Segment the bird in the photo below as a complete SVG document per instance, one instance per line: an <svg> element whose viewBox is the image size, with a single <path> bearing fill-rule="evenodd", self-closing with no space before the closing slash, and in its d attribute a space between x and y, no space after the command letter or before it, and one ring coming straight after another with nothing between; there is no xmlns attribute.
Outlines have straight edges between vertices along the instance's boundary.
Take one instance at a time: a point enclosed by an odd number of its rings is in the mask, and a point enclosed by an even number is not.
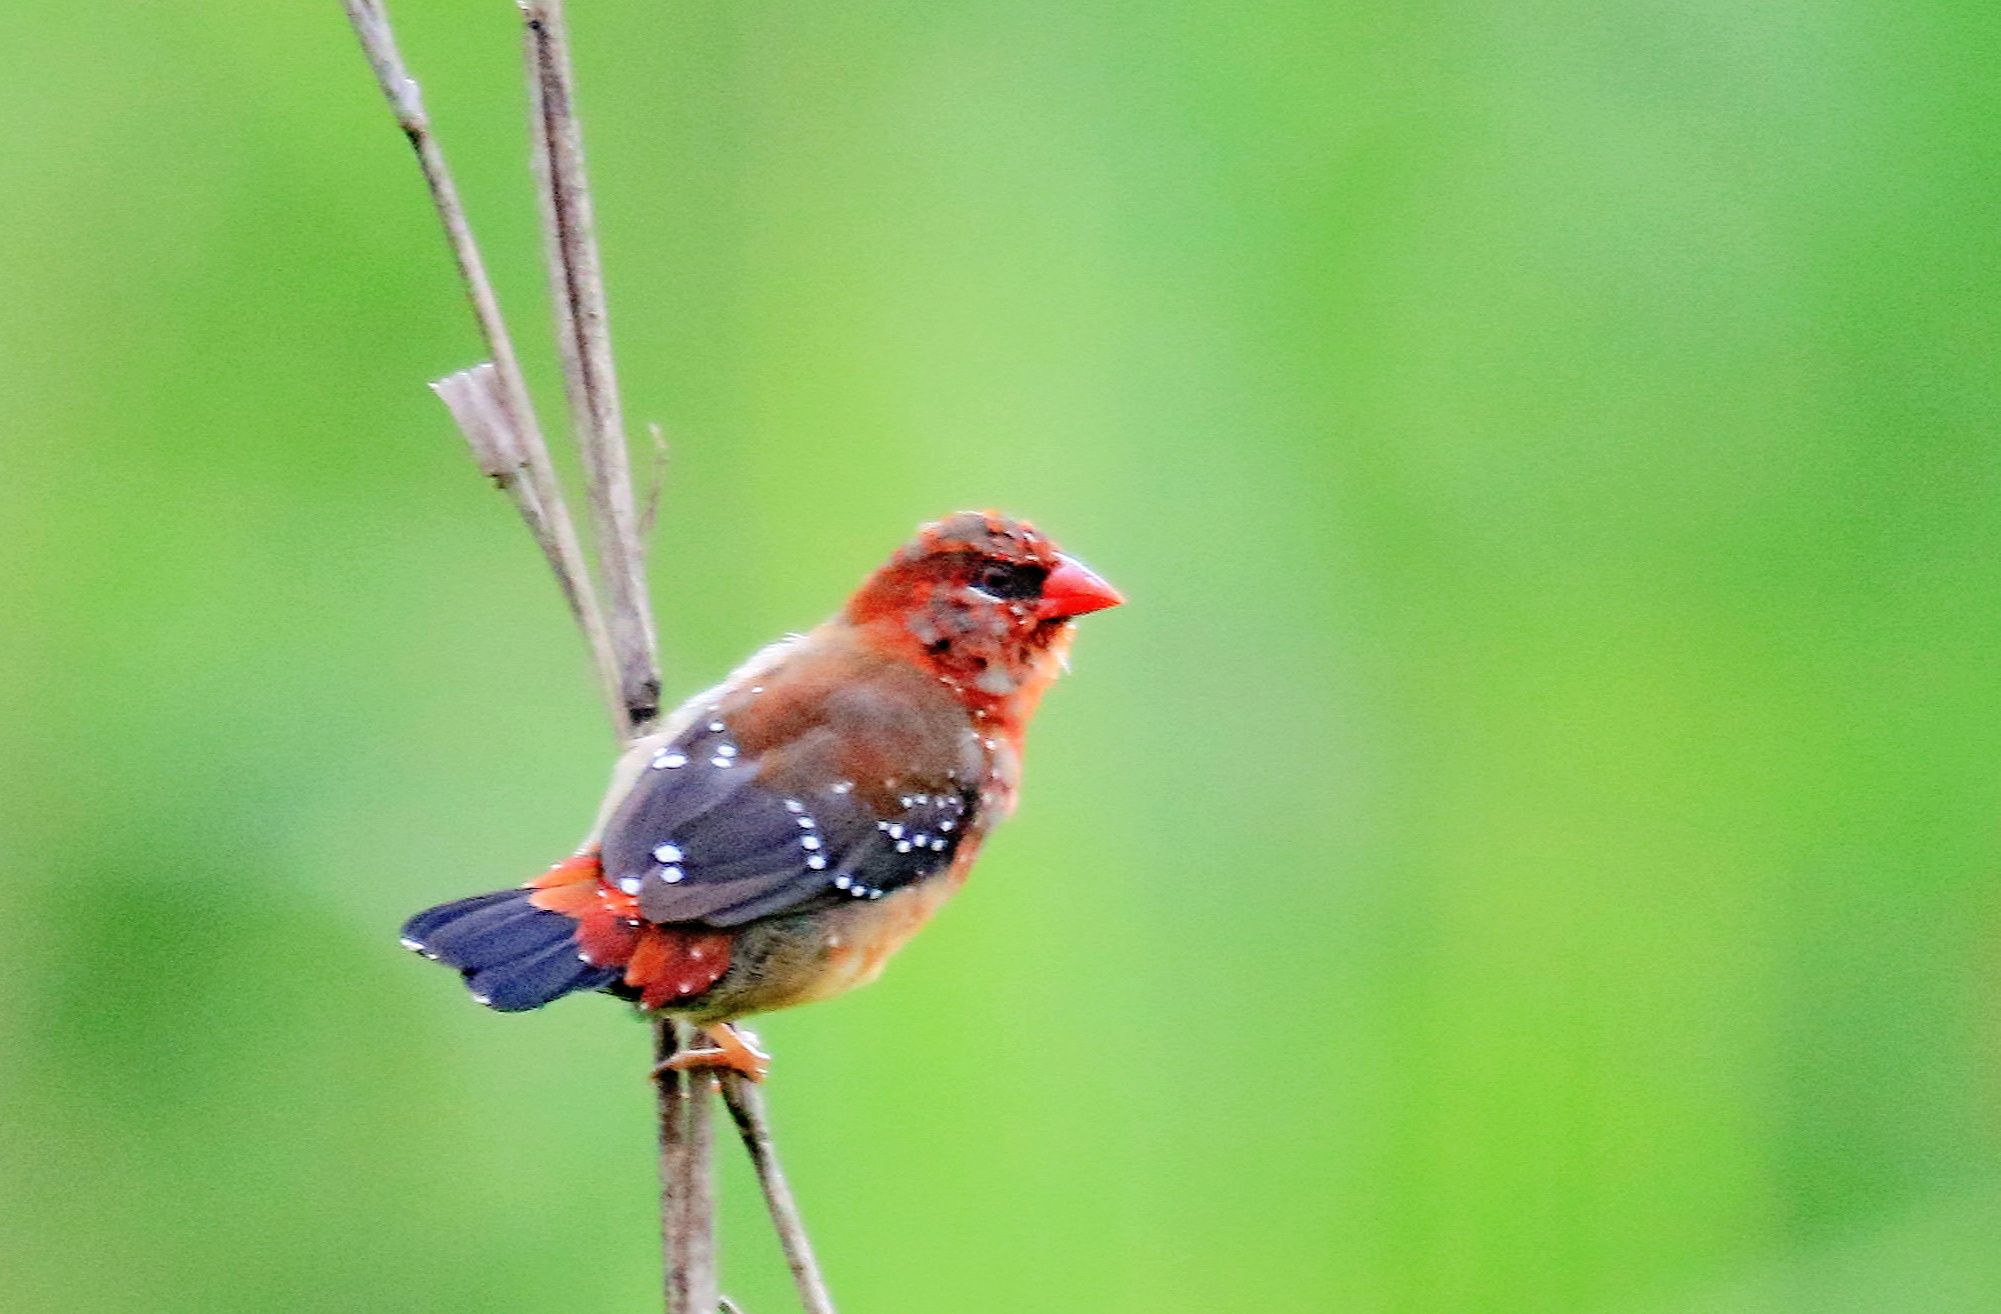
<svg viewBox="0 0 2001 1314"><path fill-rule="evenodd" d="M715 687L692 698L619 758L594 825L572 854L522 886L443 903L412 916L401 929L403 946L459 971L476 1001L503 1013L536 1009L570 993L603 991L700 1029L707 1043L682 1049L665 1067L730 1070L763 1081L770 1061L740 1018L833 997L875 980L890 957L964 884L988 833L1016 807L1026 727L1043 695L1067 663L1076 618L1123 603L1116 589L1024 520L984 511L962 512L922 526L819 627L765 646Z"/></svg>

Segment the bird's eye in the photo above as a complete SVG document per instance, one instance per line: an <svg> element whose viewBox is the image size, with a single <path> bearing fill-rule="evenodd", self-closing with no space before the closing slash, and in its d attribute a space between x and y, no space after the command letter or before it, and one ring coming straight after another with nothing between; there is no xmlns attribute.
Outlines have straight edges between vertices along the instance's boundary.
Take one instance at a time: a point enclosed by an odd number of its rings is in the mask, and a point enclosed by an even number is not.
<svg viewBox="0 0 2001 1314"><path fill-rule="evenodd" d="M1047 569L1038 565L996 562L985 565L976 577L976 587L995 598L1009 600L1033 598L1039 596L1048 573Z"/></svg>

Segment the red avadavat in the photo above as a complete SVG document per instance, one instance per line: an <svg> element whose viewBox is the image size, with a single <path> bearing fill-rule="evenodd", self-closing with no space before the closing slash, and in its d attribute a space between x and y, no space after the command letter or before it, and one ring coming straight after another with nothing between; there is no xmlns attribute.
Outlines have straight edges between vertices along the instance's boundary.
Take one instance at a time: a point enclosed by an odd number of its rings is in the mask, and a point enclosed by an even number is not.
<svg viewBox="0 0 2001 1314"><path fill-rule="evenodd" d="M604 990L703 1027L713 1044L677 1057L677 1066L726 1066L761 1078L768 1063L732 1020L832 996L874 979L889 958L964 881L985 836L1014 807L1026 722L1062 667L1076 617L1121 603L1120 594L1026 523L991 513L963 513L924 527L818 629L766 647L716 688L692 700L619 762L603 813L578 853L523 887L451 902L415 915L403 928L406 946L460 970L477 1001L506 1012L533 1009L574 991Z"/></svg>

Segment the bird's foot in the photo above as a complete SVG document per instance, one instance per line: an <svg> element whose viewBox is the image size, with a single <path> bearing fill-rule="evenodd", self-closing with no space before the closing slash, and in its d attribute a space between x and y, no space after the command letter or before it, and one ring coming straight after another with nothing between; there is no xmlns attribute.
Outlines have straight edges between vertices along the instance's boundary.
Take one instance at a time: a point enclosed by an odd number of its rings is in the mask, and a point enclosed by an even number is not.
<svg viewBox="0 0 2001 1314"><path fill-rule="evenodd" d="M755 1082L762 1082L769 1071L771 1060L769 1055L759 1047L756 1036L747 1029L724 1023L701 1029L711 1043L707 1046L683 1050L653 1068L655 1079L667 1071L733 1071Z"/></svg>

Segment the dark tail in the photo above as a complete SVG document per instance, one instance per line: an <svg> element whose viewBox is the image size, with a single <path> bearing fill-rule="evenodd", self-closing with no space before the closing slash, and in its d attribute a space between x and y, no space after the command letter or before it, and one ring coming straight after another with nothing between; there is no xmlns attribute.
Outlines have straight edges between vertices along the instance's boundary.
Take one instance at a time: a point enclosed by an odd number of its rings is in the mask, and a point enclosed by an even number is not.
<svg viewBox="0 0 2001 1314"><path fill-rule="evenodd" d="M574 991L602 989L619 979L620 969L595 967L581 958L575 936L579 923L564 914L536 907L529 901L534 889L518 888L468 898L430 908L409 919L402 929L403 946L460 970L476 1001L503 1012L532 1010Z"/></svg>

